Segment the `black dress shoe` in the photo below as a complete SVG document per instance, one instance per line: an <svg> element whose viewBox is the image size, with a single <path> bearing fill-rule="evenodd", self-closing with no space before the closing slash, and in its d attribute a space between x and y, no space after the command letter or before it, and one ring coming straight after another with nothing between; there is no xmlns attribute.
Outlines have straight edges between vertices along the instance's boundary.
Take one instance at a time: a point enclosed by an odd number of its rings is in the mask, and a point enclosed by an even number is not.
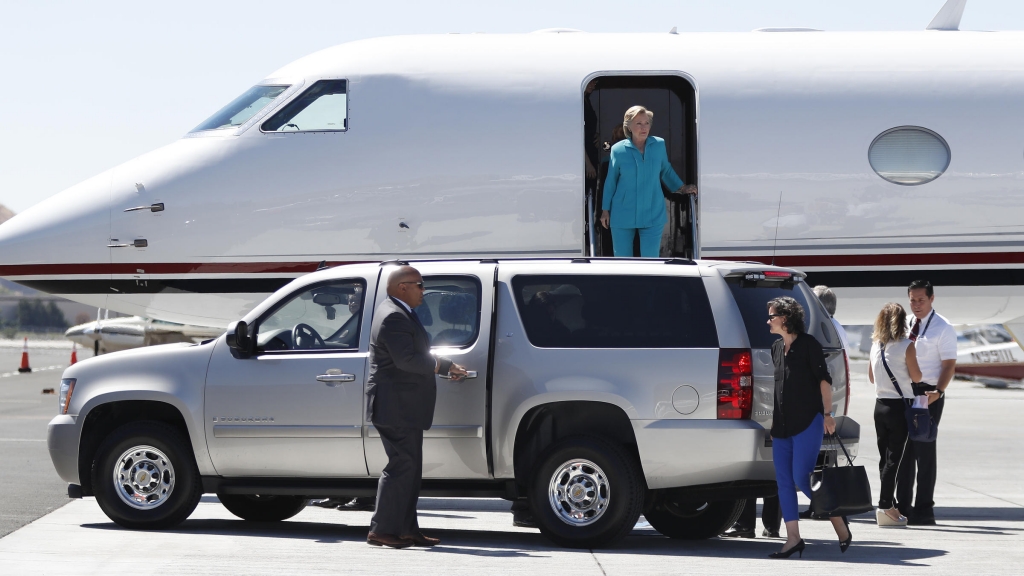
<svg viewBox="0 0 1024 576"><path fill-rule="evenodd" d="M375 511L375 498L367 497L357 497L345 503L337 506L338 510L357 511Z"/></svg>
<svg viewBox="0 0 1024 576"><path fill-rule="evenodd" d="M539 528L539 525L535 518L527 506L523 505L514 505L512 509L513 519L512 523L514 527L531 528Z"/></svg>
<svg viewBox="0 0 1024 576"><path fill-rule="evenodd" d="M721 537L732 538L755 538L755 530L734 526L720 535Z"/></svg>
<svg viewBox="0 0 1024 576"><path fill-rule="evenodd" d="M913 513L908 517L907 526L936 526L936 521L933 515L929 515L917 513Z"/></svg>
<svg viewBox="0 0 1024 576"><path fill-rule="evenodd" d="M405 548L412 546L414 543L413 541L390 534L379 534L371 532L367 537L367 544L375 546L385 546L398 549Z"/></svg>
<svg viewBox="0 0 1024 576"><path fill-rule="evenodd" d="M777 530L770 530L766 528L762 533L762 537L775 538L779 538L781 533Z"/></svg>

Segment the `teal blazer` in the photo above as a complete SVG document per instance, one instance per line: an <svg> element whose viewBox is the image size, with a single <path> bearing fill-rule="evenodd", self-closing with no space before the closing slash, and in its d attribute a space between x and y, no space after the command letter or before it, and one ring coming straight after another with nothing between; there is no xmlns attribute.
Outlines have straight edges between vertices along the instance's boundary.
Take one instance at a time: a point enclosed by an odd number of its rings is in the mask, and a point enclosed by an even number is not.
<svg viewBox="0 0 1024 576"><path fill-rule="evenodd" d="M667 221L664 198L661 187L663 181L670 190L675 191L685 184L670 165L664 140L654 136L648 136L644 154L640 153L629 138L612 145L609 168L603 189L602 210L610 210L610 226L614 228L645 228L665 225Z"/></svg>

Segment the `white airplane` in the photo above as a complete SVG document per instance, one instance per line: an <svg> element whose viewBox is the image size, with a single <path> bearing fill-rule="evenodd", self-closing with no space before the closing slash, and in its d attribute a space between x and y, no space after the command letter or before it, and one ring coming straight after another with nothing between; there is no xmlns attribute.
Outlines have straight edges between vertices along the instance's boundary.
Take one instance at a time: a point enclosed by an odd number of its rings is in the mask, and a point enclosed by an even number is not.
<svg viewBox="0 0 1024 576"><path fill-rule="evenodd" d="M653 134L665 137L676 172L701 189L696 208L672 199L662 255L765 262L804 269L810 283L831 285L840 297L838 318L845 324L870 324L884 301L904 301L909 281L927 277L938 287L937 308L955 323L1016 323L1024 313L1024 32L956 32L965 0L949 0L926 31L909 32L830 32L768 29L747 33L588 34L561 29L510 35L475 34L392 37L347 43L309 55L271 74L179 140L63 191L0 226L0 276L51 293L118 312L183 323L223 327L292 279L327 263L461 256L473 258L610 255L605 231L593 229L600 183L587 177L588 160L598 170L626 107L640 103L655 111Z"/></svg>
<svg viewBox="0 0 1024 576"><path fill-rule="evenodd" d="M1009 383L1020 384L1024 379L1024 351L1011 335L997 326L974 326L958 331L958 351L956 367L956 377L978 380L989 386L1004 387Z"/></svg>
<svg viewBox="0 0 1024 576"><path fill-rule="evenodd" d="M95 355L152 345L183 342L196 342L219 336L224 330L203 326L193 326L133 316L129 317L100 318L98 313L97 320L70 327L65 333L65 337L87 349L92 348Z"/></svg>

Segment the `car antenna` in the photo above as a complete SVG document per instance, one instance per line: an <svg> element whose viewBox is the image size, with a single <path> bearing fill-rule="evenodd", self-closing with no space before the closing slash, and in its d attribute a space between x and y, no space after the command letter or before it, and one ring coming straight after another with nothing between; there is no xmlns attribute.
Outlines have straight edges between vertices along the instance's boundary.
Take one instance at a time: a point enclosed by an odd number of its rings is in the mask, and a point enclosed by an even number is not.
<svg viewBox="0 0 1024 576"><path fill-rule="evenodd" d="M319 263L317 269L316 267L316 271L318 271L326 269L329 267L326 260L324 260Z"/></svg>
<svg viewBox="0 0 1024 576"><path fill-rule="evenodd" d="M776 225L775 236L773 244L773 249L771 265L775 266L775 259L777 248L778 231L780 222L781 214L781 208L784 190L780 190L780 197L777 212Z"/></svg>

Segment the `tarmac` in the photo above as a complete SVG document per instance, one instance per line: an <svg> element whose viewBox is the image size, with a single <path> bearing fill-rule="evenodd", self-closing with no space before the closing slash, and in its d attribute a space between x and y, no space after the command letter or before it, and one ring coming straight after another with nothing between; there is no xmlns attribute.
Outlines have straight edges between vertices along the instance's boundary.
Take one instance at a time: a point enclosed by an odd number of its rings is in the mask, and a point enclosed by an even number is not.
<svg viewBox="0 0 1024 576"><path fill-rule="evenodd" d="M1020 574L1024 565L1024 448L1020 443L1024 389L989 389L971 382L955 381L949 390L939 437L939 479L936 489L938 527L878 528L871 513L852 518L853 545L846 554L840 554L837 539L828 522L802 521L800 526L808 547L802 559L775 562L765 556L781 547L782 539L678 541L663 537L641 520L628 538L608 550L567 550L553 545L536 530L512 528L508 502L500 500L420 499L420 523L425 533L442 538L440 547L396 550L371 547L364 544L371 514L309 507L292 519L281 523L251 523L235 518L209 494L190 518L172 531L146 532L125 530L110 522L91 498L69 502L45 452L45 426L56 410L56 397L40 395L40 387L59 383L59 370L0 378L0 528L21 527L0 539L0 574L93 574L120 571L169 575L223 571L235 574L562 574L764 574L767 570L796 574L842 573L847 574ZM854 361L851 415L862 424L862 442L857 464L866 466L877 498L877 451L873 445L873 388L866 381L866 363Z"/></svg>

